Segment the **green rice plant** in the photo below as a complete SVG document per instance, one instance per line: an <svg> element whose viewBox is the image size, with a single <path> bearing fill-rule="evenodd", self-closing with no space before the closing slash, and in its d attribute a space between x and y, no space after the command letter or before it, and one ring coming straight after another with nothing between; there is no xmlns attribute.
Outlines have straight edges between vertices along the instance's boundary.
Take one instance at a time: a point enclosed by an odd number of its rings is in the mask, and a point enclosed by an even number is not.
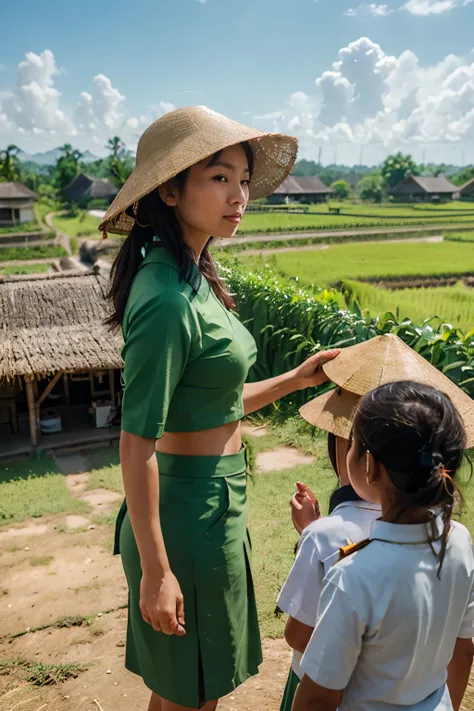
<svg viewBox="0 0 474 711"><path fill-rule="evenodd" d="M347 306L351 308L355 301L361 308L368 309L373 313L383 313L391 310L398 319L409 319L418 323L430 317L439 323L446 322L467 332L474 326L474 294L472 289L461 283L446 287L420 288L412 288L389 290L370 284L348 280L343 282L341 290L345 297Z"/></svg>
<svg viewBox="0 0 474 711"><path fill-rule="evenodd" d="M463 232L461 233L447 233L445 236L445 240L457 242L474 242L474 232Z"/></svg>

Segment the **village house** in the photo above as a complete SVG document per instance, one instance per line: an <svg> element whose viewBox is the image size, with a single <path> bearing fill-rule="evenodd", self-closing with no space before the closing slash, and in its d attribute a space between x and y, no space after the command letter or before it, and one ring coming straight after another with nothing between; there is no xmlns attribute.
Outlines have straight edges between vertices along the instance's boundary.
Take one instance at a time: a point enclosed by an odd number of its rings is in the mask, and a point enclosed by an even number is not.
<svg viewBox="0 0 474 711"><path fill-rule="evenodd" d="M445 177L426 177L410 175L395 186L390 192L393 197L401 201L425 202L429 201L452 200L454 195L459 189Z"/></svg>
<svg viewBox="0 0 474 711"><path fill-rule="evenodd" d="M460 200L469 200L474 201L474 177L462 186L457 189Z"/></svg>
<svg viewBox="0 0 474 711"><path fill-rule="evenodd" d="M107 314L106 296L110 274L95 268L91 271L0 277L0 438L0 458L32 453L37 449L48 449L100 441L109 441L119 437L119 427L110 427L115 412L119 412L121 394L120 373L122 366L120 351L122 340L118 332L113 333L102 323Z"/></svg>
<svg viewBox="0 0 474 711"><path fill-rule="evenodd" d="M27 187L18 182L0 182L0 227L14 227L23 223L33 222L35 218L34 204L37 199L37 195Z"/></svg>
<svg viewBox="0 0 474 711"><path fill-rule="evenodd" d="M63 189L63 198L69 202L86 203L92 200L102 200L110 203L118 193L118 189L108 179L95 179L81 173L70 183Z"/></svg>
<svg viewBox="0 0 474 711"><path fill-rule="evenodd" d="M275 204L279 202L282 203L287 199L297 202L316 203L324 202L331 196L336 193L332 188L328 187L316 176L297 176L291 175L286 178L269 199L269 202Z"/></svg>

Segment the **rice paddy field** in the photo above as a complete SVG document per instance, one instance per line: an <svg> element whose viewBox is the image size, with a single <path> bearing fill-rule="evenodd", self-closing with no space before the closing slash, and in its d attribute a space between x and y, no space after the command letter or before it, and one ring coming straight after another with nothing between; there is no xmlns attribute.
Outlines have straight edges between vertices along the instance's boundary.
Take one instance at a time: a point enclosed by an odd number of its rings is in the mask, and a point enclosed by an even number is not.
<svg viewBox="0 0 474 711"><path fill-rule="evenodd" d="M413 205L393 204L385 205L337 203L310 205L308 211L302 214L278 212L258 212L246 214L239 229L240 235L261 233L344 229L354 229L368 227L398 227L408 225L433 225L440 224L449 225L456 223L474 225L474 204L454 202L441 205ZM339 214L330 213L330 209L339 208Z"/></svg>
<svg viewBox="0 0 474 711"><path fill-rule="evenodd" d="M474 244L470 242L459 242L448 241L439 243L397 243L343 244L313 251L295 250L261 256L246 256L242 253L238 260L257 272L270 268L285 279L298 282L303 288L326 287L341 288L341 282L346 282L343 288L347 304L350 309L355 300L361 308L368 309L372 316L390 311L400 318L409 318L417 323L434 316L467 332L474 326L474 290L460 281L463 276L474 276ZM459 283L448 286L433 286L432 281L449 277L459 279ZM410 286L410 282L430 278L430 288L415 288ZM382 288L377 282L403 283L404 289ZM344 303L343 295L339 292L338 301Z"/></svg>

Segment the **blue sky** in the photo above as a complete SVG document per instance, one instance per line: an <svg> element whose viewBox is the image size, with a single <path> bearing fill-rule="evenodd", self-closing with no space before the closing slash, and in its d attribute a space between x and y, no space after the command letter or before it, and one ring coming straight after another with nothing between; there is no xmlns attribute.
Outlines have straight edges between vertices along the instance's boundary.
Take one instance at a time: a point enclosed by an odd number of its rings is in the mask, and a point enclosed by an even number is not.
<svg viewBox="0 0 474 711"><path fill-rule="evenodd" d="M28 151L45 150L66 141L99 154L108 135L121 134L132 148L145 125L173 107L199 103L266 130L283 130L300 136L302 156L315 157L322 146L323 163L334 159L357 162L362 149L365 162L374 162L396 148L459 162L474 161L474 0L389 0L379 3L360 3L356 0L205 0L127 0L84 0L79 3L25 1L9 4L1 10L2 26L12 28L3 38L0 54L0 143L13 141Z"/></svg>

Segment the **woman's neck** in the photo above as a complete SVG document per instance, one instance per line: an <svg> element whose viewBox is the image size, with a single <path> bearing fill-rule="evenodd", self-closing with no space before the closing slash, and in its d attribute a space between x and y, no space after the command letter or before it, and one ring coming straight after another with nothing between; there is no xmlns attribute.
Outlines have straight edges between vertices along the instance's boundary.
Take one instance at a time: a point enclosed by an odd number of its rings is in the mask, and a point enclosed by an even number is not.
<svg viewBox="0 0 474 711"><path fill-rule="evenodd" d="M196 264L199 264L201 254L209 241L210 236L202 232L192 229L182 223L182 233L184 241L192 251L194 255Z"/></svg>

